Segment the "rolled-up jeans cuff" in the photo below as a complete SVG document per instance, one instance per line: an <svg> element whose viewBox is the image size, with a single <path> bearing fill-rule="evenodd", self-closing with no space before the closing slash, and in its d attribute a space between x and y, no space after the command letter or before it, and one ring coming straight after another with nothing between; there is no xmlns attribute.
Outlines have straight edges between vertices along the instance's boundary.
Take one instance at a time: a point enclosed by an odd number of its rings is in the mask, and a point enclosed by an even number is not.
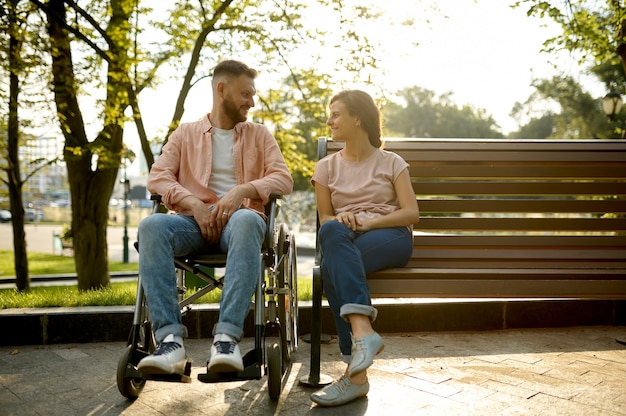
<svg viewBox="0 0 626 416"><path fill-rule="evenodd" d="M348 322L348 315L353 314L357 314L364 315L369 317L371 322L374 322L376 318L378 313L377 309L370 305L354 304L349 303L341 306L340 310L340 314L341 318Z"/></svg>
<svg viewBox="0 0 626 416"><path fill-rule="evenodd" d="M346 364L350 364L352 359L352 355L348 355L342 354L342 361Z"/></svg>
<svg viewBox="0 0 626 416"><path fill-rule="evenodd" d="M230 336L238 342L242 339L244 331L240 328L230 323L224 322L218 322L214 327L213 331L213 335L220 334L224 334Z"/></svg>
<svg viewBox="0 0 626 416"><path fill-rule="evenodd" d="M164 338L171 334L175 336L179 336L183 338L187 338L188 334L187 328L183 325L177 324L170 324L165 326L158 329L155 334L155 339L158 344L162 342Z"/></svg>

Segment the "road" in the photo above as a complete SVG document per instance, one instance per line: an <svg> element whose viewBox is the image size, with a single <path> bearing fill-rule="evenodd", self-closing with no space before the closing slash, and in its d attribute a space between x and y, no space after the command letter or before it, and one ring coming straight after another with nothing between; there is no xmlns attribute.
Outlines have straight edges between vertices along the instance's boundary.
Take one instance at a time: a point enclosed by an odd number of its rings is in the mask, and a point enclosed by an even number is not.
<svg viewBox="0 0 626 416"><path fill-rule="evenodd" d="M54 234L61 231L61 225L37 224L30 223L25 225L28 252L60 254L59 250L55 250L54 243ZM109 259L112 261L123 261L123 241L124 227L110 226L107 230L107 238ZM7 223L2 223L0 226L0 250L13 250L12 224ZM297 257L298 263L298 274L302 276L311 276L311 269L313 265L313 258L308 255L301 255ZM138 254L134 248L133 243L137 237L137 227L128 227L129 245L129 262L134 263L138 262ZM299 233L296 237L296 241L299 247L311 248L315 245L313 233Z"/></svg>
<svg viewBox="0 0 626 416"><path fill-rule="evenodd" d="M61 233L61 225L35 224L30 223L25 225L27 248L29 252L56 254L61 254L54 246L54 233ZM109 227L107 230L107 240L110 260L117 261L123 261L123 227ZM0 249L5 250L13 250L12 224L4 223L0 225ZM137 227L128 227L129 243L129 262L138 262L138 255L132 244L136 239L137 233Z"/></svg>

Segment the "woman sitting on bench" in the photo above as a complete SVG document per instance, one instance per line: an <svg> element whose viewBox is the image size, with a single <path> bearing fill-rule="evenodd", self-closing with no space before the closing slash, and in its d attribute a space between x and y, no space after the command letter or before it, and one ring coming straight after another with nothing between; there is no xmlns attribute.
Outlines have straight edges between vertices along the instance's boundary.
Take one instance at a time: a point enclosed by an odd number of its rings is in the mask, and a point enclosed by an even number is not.
<svg viewBox="0 0 626 416"><path fill-rule="evenodd" d="M320 223L319 240L322 255L321 270L325 293L335 319L341 352L348 366L344 375L337 381L310 396L319 406L337 406L364 396L370 391L366 370L373 362L373 357L384 349L383 339L371 328L378 312L372 305L365 274L388 268L405 266L412 255L412 225L419 221L419 211L411 182L407 163L397 154L382 150L380 112L368 93L356 90L347 90L336 95L331 101L327 124L331 127L333 140L346 142L344 149L319 161L312 179L315 189Z"/></svg>

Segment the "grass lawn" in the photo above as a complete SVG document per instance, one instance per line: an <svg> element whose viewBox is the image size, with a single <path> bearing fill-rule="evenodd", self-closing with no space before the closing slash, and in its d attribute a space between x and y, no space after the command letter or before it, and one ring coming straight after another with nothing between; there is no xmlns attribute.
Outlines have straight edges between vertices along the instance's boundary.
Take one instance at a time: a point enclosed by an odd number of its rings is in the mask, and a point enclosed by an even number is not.
<svg viewBox="0 0 626 416"><path fill-rule="evenodd" d="M113 282L109 287L99 290L84 292L79 292L76 285L58 286L40 286L32 287L28 293L20 293L15 289L0 289L0 309L13 308L56 307L131 305L134 305L137 285L135 280L127 282ZM75 273L73 257L36 253L28 253L29 271L30 275ZM0 276L14 276L14 256L12 251L0 250ZM312 300L312 278L298 277L298 300ZM138 263L110 262L109 267L110 271L138 271ZM200 298L197 303L218 303L221 291L215 290Z"/></svg>

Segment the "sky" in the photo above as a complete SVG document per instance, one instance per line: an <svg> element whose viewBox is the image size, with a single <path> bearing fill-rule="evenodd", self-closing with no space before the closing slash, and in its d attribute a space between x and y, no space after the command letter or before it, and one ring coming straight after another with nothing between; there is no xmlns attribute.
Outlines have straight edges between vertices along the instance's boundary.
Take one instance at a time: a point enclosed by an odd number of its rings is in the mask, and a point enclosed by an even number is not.
<svg viewBox="0 0 626 416"><path fill-rule="evenodd" d="M452 101L461 106L466 104L483 109L494 118L504 134L517 130L517 122L509 116L514 103L525 101L533 91L530 85L533 78L549 78L562 72L578 79L588 91L600 97L606 93L603 86L587 78L575 59L564 53L556 58L541 52L543 42L561 31L551 20L528 17L525 8L510 9L511 0L388 0L375 3L384 9L392 21L402 22L409 16L415 24L409 29L399 24L386 27L364 27L368 34L380 42L384 58L382 62L387 74L379 80L379 87L390 95L403 88L415 86L431 90L438 94L452 92ZM147 90L141 93L140 103L149 137L156 137L160 130L162 135L171 118L180 87L180 81L169 80L154 90ZM210 80L206 79L191 88L182 122L196 120L208 112L211 106ZM134 127L127 124L126 133L131 147L139 154L140 148ZM262 91L268 81L261 73L257 81L257 90ZM319 67L332 67L333 53L327 53L327 63L320 62ZM321 16L310 16L321 25L330 23ZM357 85L347 87L369 89L366 85ZM254 66L245 56L239 58Z"/></svg>
<svg viewBox="0 0 626 416"><path fill-rule="evenodd" d="M577 78L592 91L604 96L600 86L592 83L581 75L582 70L572 58L565 54L555 62L549 62L550 56L540 52L544 41L559 33L559 28L549 20L527 17L525 8L511 9L507 0L424 0L420 2L401 0L387 0L378 5L386 9L389 16L399 22L409 16L414 17L415 23L410 34L398 27L367 27L370 36L380 39L385 57L382 63L387 72L380 86L391 94L405 87L416 86L432 90L439 94L451 92L453 101L460 105L469 104L486 110L506 133L517 129L517 123L508 115L516 102L524 102L532 92L530 84L533 78L548 78L561 71ZM174 101L180 86L166 84L142 97L144 113L151 112L154 120L170 120ZM197 119L209 109L211 104L210 84L207 79L194 86L186 103L185 121ZM408 45L412 39L400 41L410 35L419 43L415 48ZM263 88L263 73L257 81L259 89ZM168 102L172 105L155 104Z"/></svg>
<svg viewBox="0 0 626 416"><path fill-rule="evenodd" d="M560 28L550 20L527 17L526 8L510 9L511 1L501 0L446 0L437 1L440 13L431 20L431 27L426 27L419 46L405 59L411 69L403 73L401 69L396 69L401 76L393 76L389 78L404 81L409 75L417 85L441 93L448 91L453 93L452 99L458 104L470 104L478 108L484 108L491 114L505 134L518 129L517 124L509 115L515 102L524 102L534 90L530 85L533 78L549 78L561 72L576 78L592 92L603 95L602 86L588 80L574 58L565 53L556 58L541 52L544 41L561 33Z"/></svg>

